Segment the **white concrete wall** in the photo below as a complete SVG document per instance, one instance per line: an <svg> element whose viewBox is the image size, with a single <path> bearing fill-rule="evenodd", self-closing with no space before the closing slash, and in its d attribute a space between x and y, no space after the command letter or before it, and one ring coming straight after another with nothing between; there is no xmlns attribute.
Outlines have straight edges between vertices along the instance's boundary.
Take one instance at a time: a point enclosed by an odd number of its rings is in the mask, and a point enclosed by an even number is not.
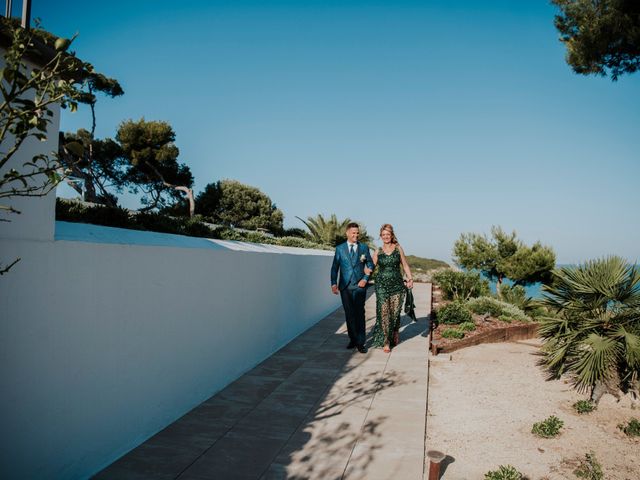
<svg viewBox="0 0 640 480"><path fill-rule="evenodd" d="M0 203L4 205L9 205L20 212L19 214L0 213L0 219L10 220L10 222L0 221L0 237L6 238L42 240L52 241L54 234L55 206L55 191L51 191L46 197L19 197L3 198ZM24 163L32 160L35 155L46 154L53 158L58 149L58 136L60 116L60 107L54 104L49 107L53 114L49 128L50 133L45 141L41 141L34 138L28 138L7 164L0 168L0 177L12 169L29 173L32 169L25 169ZM11 134L7 134L4 141L0 145L2 156L15 144L15 139ZM0 69L5 67L4 50L0 49ZM43 177L36 177L28 182L31 186L38 183ZM13 259L0 257L0 263L9 264ZM6 186L22 187L20 182ZM28 68L33 67L27 61Z"/></svg>
<svg viewBox="0 0 640 480"><path fill-rule="evenodd" d="M0 478L86 478L209 397L339 306L339 298L330 294L329 271L333 253L166 236L160 246L153 240L158 234L135 232L124 243L119 229L58 223L60 240L49 242L0 238L0 250L4 257L22 257L22 261L0 280L0 419L2 438L0 453Z"/></svg>

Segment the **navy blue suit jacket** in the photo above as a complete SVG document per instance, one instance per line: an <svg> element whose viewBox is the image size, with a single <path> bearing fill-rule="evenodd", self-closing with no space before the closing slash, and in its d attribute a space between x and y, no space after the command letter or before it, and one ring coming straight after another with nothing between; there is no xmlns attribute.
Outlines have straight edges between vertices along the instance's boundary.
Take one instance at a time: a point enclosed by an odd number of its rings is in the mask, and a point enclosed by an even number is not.
<svg viewBox="0 0 640 480"><path fill-rule="evenodd" d="M368 247L361 243L357 244L356 254L353 261L349 252L348 242L344 242L336 247L333 261L331 269L331 285L338 285L339 289L343 290L350 284L356 284L361 280L368 281L369 276L364 274L364 267L366 266L373 271L374 265ZM360 260L364 255L364 261ZM338 272L339 274L339 284L338 281Z"/></svg>

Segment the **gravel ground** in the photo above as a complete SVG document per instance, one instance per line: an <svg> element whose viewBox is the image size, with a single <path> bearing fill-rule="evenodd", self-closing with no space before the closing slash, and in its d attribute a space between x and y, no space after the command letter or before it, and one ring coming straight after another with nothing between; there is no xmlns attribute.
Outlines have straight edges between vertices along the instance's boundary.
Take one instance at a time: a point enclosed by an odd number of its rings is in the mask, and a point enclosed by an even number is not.
<svg viewBox="0 0 640 480"><path fill-rule="evenodd" d="M530 480L577 479L573 472L586 453L593 452L604 470L604 479L623 480L640 480L640 439L627 437L616 426L634 417L640 419L640 403L627 395L618 401L613 396L605 395L596 411L581 415L577 414L572 407L573 403L586 397L574 391L566 380L547 381L541 368L536 365L539 344L537 340L512 343L485 344L430 358L427 430L427 447L448 454L441 468L441 478L445 480L483 479L486 472L497 469L500 465L513 465ZM558 438L548 439L539 438L530 433L533 423L543 420L554 414L565 422L562 431Z"/></svg>

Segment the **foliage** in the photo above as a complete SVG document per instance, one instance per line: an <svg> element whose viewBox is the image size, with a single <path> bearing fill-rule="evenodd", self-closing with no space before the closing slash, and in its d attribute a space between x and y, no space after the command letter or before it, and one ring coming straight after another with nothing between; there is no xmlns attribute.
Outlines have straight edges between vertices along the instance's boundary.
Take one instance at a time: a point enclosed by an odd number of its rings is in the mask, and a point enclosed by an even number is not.
<svg viewBox="0 0 640 480"><path fill-rule="evenodd" d="M636 72L640 67L640 6L636 0L551 0L562 12L555 17L555 25L561 35L561 40L567 47L566 61L576 73L585 75L594 74L604 76L609 74L614 82L621 74Z"/></svg>
<svg viewBox="0 0 640 480"><path fill-rule="evenodd" d="M141 210L148 211L178 201L185 195L190 199L190 217L195 214L192 187L194 181L192 173L187 165L178 163L179 150L175 144L175 134L172 128L168 123L161 121L147 121L143 118L138 121L128 120L121 123L116 134L116 138L122 150L122 155L128 161L127 181L131 191L136 193L141 190L143 194L141 201L145 207Z"/></svg>
<svg viewBox="0 0 640 480"><path fill-rule="evenodd" d="M470 298L488 295L490 291L488 281L481 278L480 274L476 272L471 272L448 270L443 270L433 274L432 281L442 288L443 299L465 301Z"/></svg>
<svg viewBox="0 0 640 480"><path fill-rule="evenodd" d="M538 308L532 298L527 296L524 286L518 285L506 285L506 284L501 287L500 295L500 299L505 302L516 306L526 313L536 312Z"/></svg>
<svg viewBox="0 0 640 480"><path fill-rule="evenodd" d="M117 198L112 192L121 192L127 181L126 172L126 162L119 144L111 139L94 139L92 133L84 129L80 129L75 133L61 133L59 145L59 157L62 164L69 169L71 176L82 180L82 185L68 180L69 185L80 194L85 201L113 206L117 206ZM81 145L83 147L78 150L77 145Z"/></svg>
<svg viewBox="0 0 640 480"><path fill-rule="evenodd" d="M588 400L579 400L573 404L573 407L576 412L580 414L589 413L594 410L595 410L596 406L592 401Z"/></svg>
<svg viewBox="0 0 640 480"><path fill-rule="evenodd" d="M536 435L543 438L552 438L558 435L560 431L564 424L564 422L555 416L551 416L546 419L540 422L534 423L533 427L531 432Z"/></svg>
<svg viewBox="0 0 640 480"><path fill-rule="evenodd" d="M437 310L436 318L438 322L445 324L460 324L466 322L472 322L472 317L470 312L466 306L461 302L452 302Z"/></svg>
<svg viewBox="0 0 640 480"><path fill-rule="evenodd" d="M478 270L491 280L496 281L499 295L502 282L505 278L511 279L515 285L528 285L539 282L548 282L551 277L551 272L555 265L555 255L552 249L537 242L530 248L517 238L515 231L508 235L499 227L494 226L491 230L491 240L485 235L470 233L463 233L454 245L453 255L456 263L467 270Z"/></svg>
<svg viewBox="0 0 640 480"><path fill-rule="evenodd" d="M567 267L554 271L554 283L543 287L543 302L556 316L543 317L539 333L544 342L542 363L553 379L567 373L573 378L575 387L581 392L591 388L591 399L597 402L606 389L638 392L640 369L640 275L636 265L631 265L621 258L613 256L607 258L590 261L576 267Z"/></svg>
<svg viewBox="0 0 640 480"><path fill-rule="evenodd" d="M327 247L296 237L284 237L274 238L257 231L248 232L226 228L213 228L207 224L201 216L190 217L172 217L154 212L131 212L123 208L89 204L61 199L57 199L56 208L56 220L85 223L138 230L144 230L183 235L210 238L241 241L301 248L326 249Z"/></svg>
<svg viewBox="0 0 640 480"><path fill-rule="evenodd" d="M464 338L465 334L464 332L458 329L454 328L447 328L449 329L444 329L442 333L441 334L443 338L451 338L460 339Z"/></svg>
<svg viewBox="0 0 640 480"><path fill-rule="evenodd" d="M73 40L60 39L39 29L39 25L29 30L23 29L11 19L1 17L0 22L0 36L7 45L4 55L4 65L0 72L0 92L2 96L0 107L0 180L0 212L4 214L19 214L18 210L5 202L8 198L19 197L45 196L69 173L60 168L54 154L41 153L17 163L21 146L30 139L45 141L48 135L48 130L54 117L54 104L75 111L79 102L83 101L82 83L97 74L91 65L76 58L74 53L67 51ZM17 259L8 265L0 264L0 276L6 272L21 259ZM29 67L26 62L27 58L33 61L34 67ZM0 217L0 221L11 221Z"/></svg>
<svg viewBox="0 0 640 480"><path fill-rule="evenodd" d="M346 241L346 226L353 221L349 218L340 221L334 213L330 217L326 218L321 214L319 214L314 217L307 217L306 221L299 217L297 217L308 229L311 240L317 243L333 247ZM372 247L372 239L366 231L366 227L358 222L360 229L359 242L366 244Z"/></svg>
<svg viewBox="0 0 640 480"><path fill-rule="evenodd" d="M449 268L449 265L447 263L440 260L425 258L420 257L412 255L406 255L406 259L409 265L412 272L416 271L417 273L424 272L441 268Z"/></svg>
<svg viewBox="0 0 640 480"><path fill-rule="evenodd" d="M500 465L497 471L490 471L486 473L484 479L487 480L524 480L523 474L519 472L516 468L510 465Z"/></svg>
<svg viewBox="0 0 640 480"><path fill-rule="evenodd" d="M498 300L492 297L485 297L474 298L468 301L466 305L471 312L481 315L488 314L494 318L498 318L502 317L508 319L524 322L530 321L530 319L524 312L514 305Z"/></svg>
<svg viewBox="0 0 640 480"><path fill-rule="evenodd" d="M308 233L304 230L300 228L294 227L291 228L283 229L282 236L296 237L304 239L308 239Z"/></svg>
<svg viewBox="0 0 640 480"><path fill-rule="evenodd" d="M594 453L593 452L585 454L585 459L581 461L580 465L575 469L573 473L579 478L583 478L589 480L603 480L604 476L601 465L597 460Z"/></svg>
<svg viewBox="0 0 640 480"><path fill-rule="evenodd" d="M626 425L622 424L618 425L618 428L624 432L628 436L640 436L640 421L633 417Z"/></svg>
<svg viewBox="0 0 640 480"><path fill-rule="evenodd" d="M211 218L213 222L230 227L241 228L253 230L261 229L280 235L283 231L283 215L270 198L256 187L246 185L234 180L223 180L207 184L205 188L196 198L196 210L201 214Z"/></svg>
<svg viewBox="0 0 640 480"><path fill-rule="evenodd" d="M476 329L476 327L475 323L471 321L472 322L464 322L458 325L458 329L461 331L472 331Z"/></svg>

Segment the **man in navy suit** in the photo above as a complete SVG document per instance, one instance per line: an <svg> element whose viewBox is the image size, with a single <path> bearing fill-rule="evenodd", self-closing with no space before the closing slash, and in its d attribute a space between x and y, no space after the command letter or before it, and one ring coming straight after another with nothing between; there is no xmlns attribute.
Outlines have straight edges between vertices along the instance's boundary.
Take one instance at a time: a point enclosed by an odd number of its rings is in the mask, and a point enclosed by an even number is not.
<svg viewBox="0 0 640 480"><path fill-rule="evenodd" d="M347 328L350 341L347 347L349 349L356 347L360 353L366 353L367 349L365 345L366 336L365 313L366 290L369 277L364 271L365 265L372 271L374 267L368 246L358 243L359 231L358 223L348 223L346 231L347 241L336 247L331 272L331 288L334 295L340 293L343 307L345 312Z"/></svg>

